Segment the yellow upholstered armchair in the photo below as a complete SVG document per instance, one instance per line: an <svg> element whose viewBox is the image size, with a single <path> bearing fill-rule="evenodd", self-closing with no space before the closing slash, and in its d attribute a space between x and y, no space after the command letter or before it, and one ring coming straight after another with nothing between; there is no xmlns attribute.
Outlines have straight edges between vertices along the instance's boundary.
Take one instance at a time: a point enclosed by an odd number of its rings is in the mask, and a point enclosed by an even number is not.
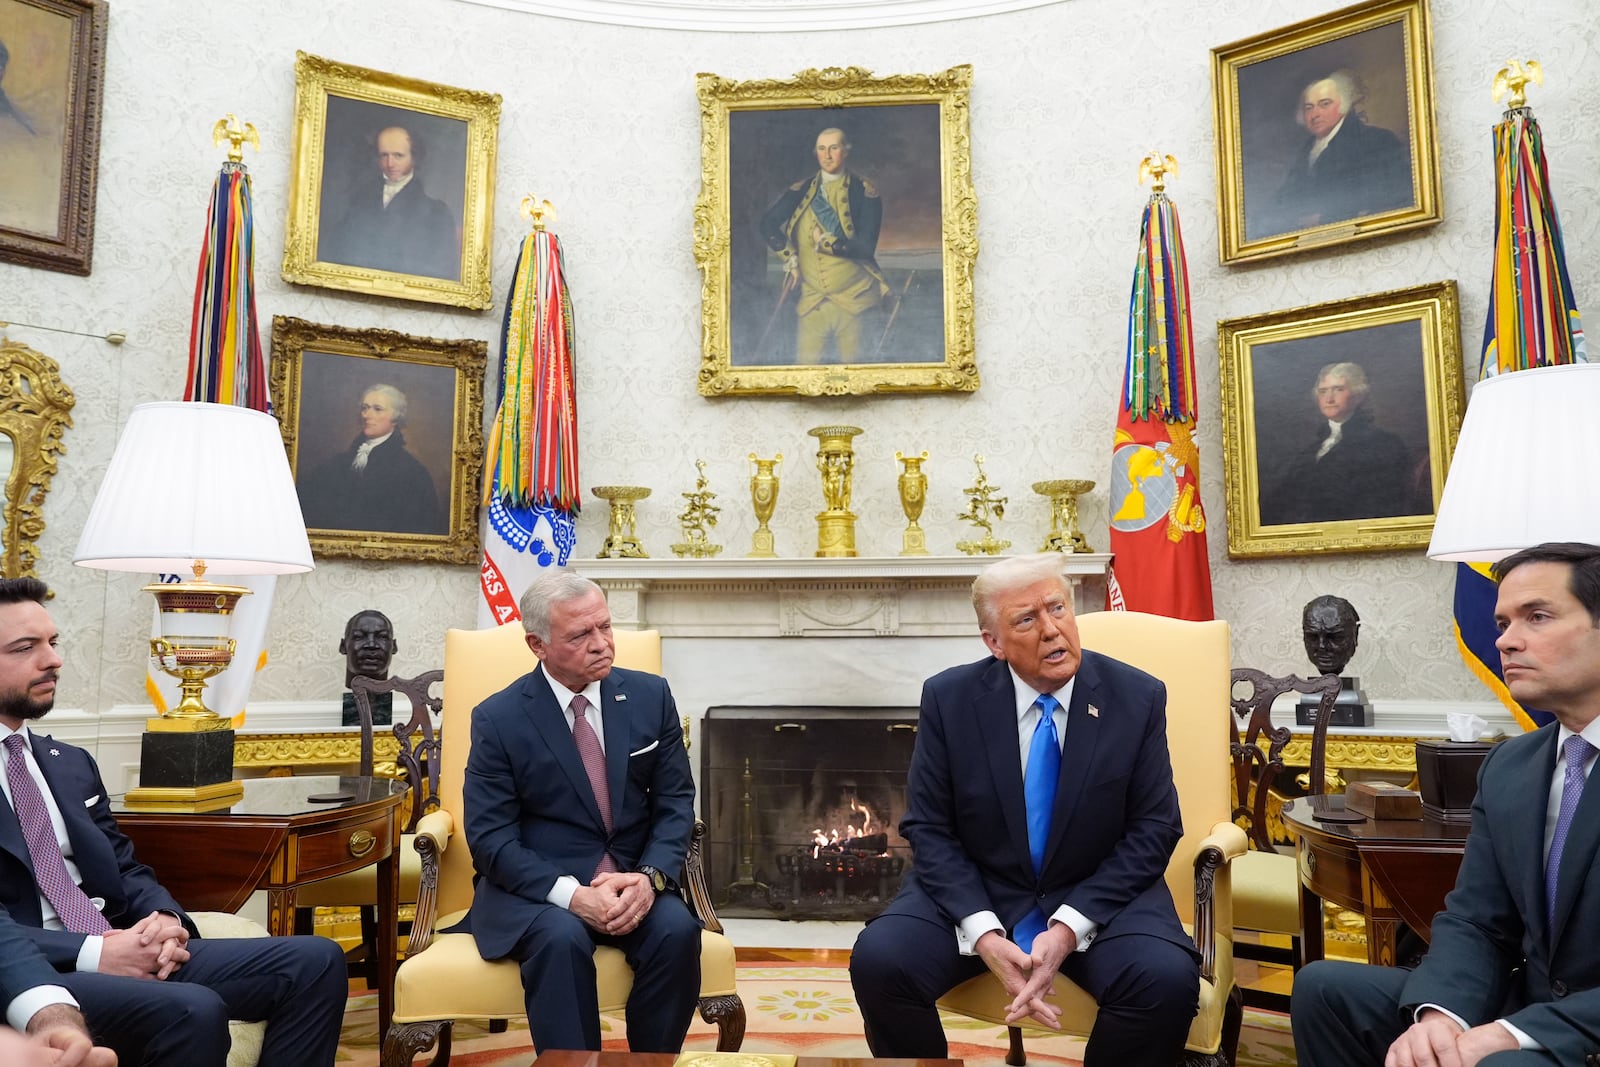
<svg viewBox="0 0 1600 1067"><path fill-rule="evenodd" d="M448 1063L452 1022L459 1018L506 1020L525 1015L520 970L513 960L483 961L470 933L437 933L457 923L471 904L473 864L463 836L463 778L471 741L470 717L478 703L533 669L537 661L525 642L521 624L511 623L488 631L448 630L446 635L444 709L441 732L440 809L424 817L417 827L416 849L423 861L416 916L406 956L396 975L394 1022L383 1040L383 1067L401 1067L437 1042L436 1066ZM684 891L691 908L703 922L699 1014L719 1028L718 1051L738 1051L743 1040L746 1013L735 988L735 953L712 909L698 853L704 826L697 823L685 870ZM600 1010L611 1015L624 1009L633 975L620 950L601 946L595 953ZM615 631L616 666L661 673L660 637L656 631Z"/></svg>
<svg viewBox="0 0 1600 1067"><path fill-rule="evenodd" d="M1165 875L1179 914L1202 956L1198 1012L1190 1029L1183 1062L1197 1065L1232 1064L1243 1010L1233 976L1231 861L1246 852L1246 835L1230 820L1229 740L1216 725L1229 701L1229 632L1227 622L1191 622L1132 612L1097 612L1078 618L1083 645L1146 671L1167 684L1168 741L1184 829ZM996 979L985 973L957 987L938 1002L944 1010L1004 1026L1008 995ZM1098 1010L1093 999L1059 974L1054 982L1063 1032L1088 1035ZM1025 1063L1021 1030L1011 1027L1008 1063L1018 1067Z"/></svg>

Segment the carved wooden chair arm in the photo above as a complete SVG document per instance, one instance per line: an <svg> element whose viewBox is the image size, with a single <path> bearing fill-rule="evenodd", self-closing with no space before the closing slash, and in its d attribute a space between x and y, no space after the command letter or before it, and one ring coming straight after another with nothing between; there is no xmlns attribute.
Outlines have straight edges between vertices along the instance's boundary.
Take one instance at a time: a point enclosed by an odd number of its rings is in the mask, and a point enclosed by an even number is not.
<svg viewBox="0 0 1600 1067"><path fill-rule="evenodd" d="M686 901L695 915L703 924L706 930L715 933L723 933L724 929L715 912L705 875L702 857L702 842L707 830L705 823L697 818L695 822L685 863L683 891Z"/></svg>
<svg viewBox="0 0 1600 1067"><path fill-rule="evenodd" d="M1193 935L1196 946L1202 957L1201 968L1202 978L1213 983L1216 977L1217 936L1215 906L1215 879L1218 870L1248 850L1248 839L1243 830L1230 822L1218 822L1198 845L1195 858L1194 905Z"/></svg>
<svg viewBox="0 0 1600 1067"><path fill-rule="evenodd" d="M440 857L449 844L453 831L453 819L448 812L440 810L429 813L417 824L414 846L420 858L421 866L415 914L406 953L407 957L414 956L428 947L435 932L440 872Z"/></svg>

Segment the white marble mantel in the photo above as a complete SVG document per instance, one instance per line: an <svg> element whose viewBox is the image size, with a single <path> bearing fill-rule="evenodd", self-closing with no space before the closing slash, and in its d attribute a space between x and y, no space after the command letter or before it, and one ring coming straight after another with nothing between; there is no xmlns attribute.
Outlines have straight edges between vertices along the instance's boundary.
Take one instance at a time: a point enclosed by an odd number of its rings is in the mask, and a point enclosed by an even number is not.
<svg viewBox="0 0 1600 1067"><path fill-rule="evenodd" d="M574 566L605 589L616 625L627 628L660 629L664 638L973 637L977 629L969 599L971 581L994 558L959 556L870 558L595 559ZM1109 554L1063 554L1063 569L1073 584L1076 611L1098 610L1103 604Z"/></svg>

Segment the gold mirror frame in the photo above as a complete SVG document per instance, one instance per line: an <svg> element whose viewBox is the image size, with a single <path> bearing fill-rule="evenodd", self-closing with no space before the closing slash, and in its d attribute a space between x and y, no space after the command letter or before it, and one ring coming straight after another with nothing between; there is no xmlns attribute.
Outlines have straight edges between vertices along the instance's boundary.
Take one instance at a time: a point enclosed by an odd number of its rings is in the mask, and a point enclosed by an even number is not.
<svg viewBox="0 0 1600 1067"><path fill-rule="evenodd" d="M0 340L0 432L10 436L14 445L13 465L6 480L0 571L6 577L36 577L36 543L46 527L42 508L57 469L57 458L64 450L64 431L73 424L69 412L75 404L75 394L61 380L57 362L19 342Z"/></svg>
<svg viewBox="0 0 1600 1067"><path fill-rule="evenodd" d="M790 79L734 80L707 73L696 75L701 122L702 186L694 211L694 255L702 276L702 354L697 385L706 397L766 395L832 396L930 392L973 392L980 386L975 354L973 275L978 252L976 195L972 180L969 102L973 68L963 64L938 73L877 76L859 67L802 70ZM871 110L894 105L927 105L937 108L938 159L919 161L933 175L938 194L943 321L943 359L929 362L749 363L734 359L733 231L742 221L733 218L730 115L736 112L839 111L838 123L849 125L851 110ZM795 175L789 174L772 190L775 196Z"/></svg>

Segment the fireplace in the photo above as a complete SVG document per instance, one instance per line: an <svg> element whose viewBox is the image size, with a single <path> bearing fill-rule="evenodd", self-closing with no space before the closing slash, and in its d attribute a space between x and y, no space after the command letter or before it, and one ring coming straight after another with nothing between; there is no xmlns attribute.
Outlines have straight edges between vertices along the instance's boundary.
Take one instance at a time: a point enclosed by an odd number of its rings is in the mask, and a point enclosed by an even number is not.
<svg viewBox="0 0 1600 1067"><path fill-rule="evenodd" d="M910 848L897 830L906 802L906 778L916 731L917 709L904 707L709 707L702 723L700 797L708 833L705 845L706 873L717 912L733 917L857 920L876 916L893 896L911 864Z"/></svg>

